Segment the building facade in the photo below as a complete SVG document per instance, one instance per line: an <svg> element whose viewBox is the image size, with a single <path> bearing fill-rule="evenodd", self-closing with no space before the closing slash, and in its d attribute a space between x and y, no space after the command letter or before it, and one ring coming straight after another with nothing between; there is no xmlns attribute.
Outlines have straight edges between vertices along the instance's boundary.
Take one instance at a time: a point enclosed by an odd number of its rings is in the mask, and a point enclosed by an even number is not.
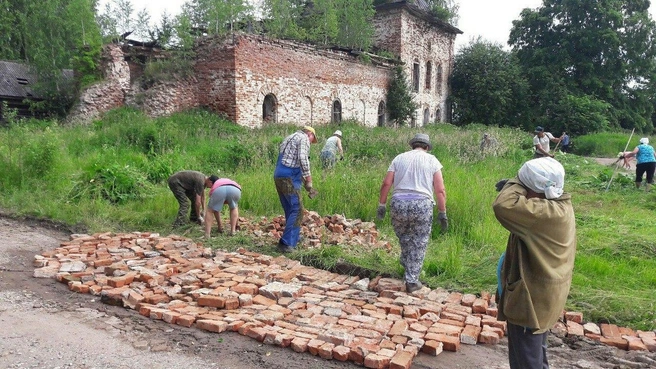
<svg viewBox="0 0 656 369"><path fill-rule="evenodd" d="M324 49L298 42L274 39L252 34L232 34L222 37L201 38L196 45L193 78L153 87L148 91L141 91L134 68L111 67L110 70L128 70L132 82L129 89L122 83L125 100L138 105L150 116L164 115L194 107L203 107L222 115L240 125L255 128L277 123L290 123L300 125L315 125L335 123L348 119L356 120L367 126L382 126L390 124L386 107L387 93L394 67L400 63L404 66L418 108L412 123L417 126L449 120L447 101L449 93L448 79L453 63L454 40L460 30L436 19L413 3L406 1L395 1L377 7L374 21L375 31L374 49L390 51L398 60L344 49ZM119 64L124 64L125 60L115 60ZM95 97L104 95L95 91Z"/></svg>

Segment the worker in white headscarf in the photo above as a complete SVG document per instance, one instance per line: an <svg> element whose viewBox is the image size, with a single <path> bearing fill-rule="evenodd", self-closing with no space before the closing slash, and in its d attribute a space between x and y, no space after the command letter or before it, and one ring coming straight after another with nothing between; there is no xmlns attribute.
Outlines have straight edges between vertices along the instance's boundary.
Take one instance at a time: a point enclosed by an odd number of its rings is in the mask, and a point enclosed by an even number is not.
<svg viewBox="0 0 656 369"><path fill-rule="evenodd" d="M571 201L571 195L563 191L565 172L561 164L553 158L545 157L527 161L520 169L517 178L497 182L498 195L493 205L496 218L510 233L504 257L501 262L498 319L507 322L510 369L536 369L549 368L546 353L548 331L561 316L570 288L576 248L576 235L574 213Z"/></svg>

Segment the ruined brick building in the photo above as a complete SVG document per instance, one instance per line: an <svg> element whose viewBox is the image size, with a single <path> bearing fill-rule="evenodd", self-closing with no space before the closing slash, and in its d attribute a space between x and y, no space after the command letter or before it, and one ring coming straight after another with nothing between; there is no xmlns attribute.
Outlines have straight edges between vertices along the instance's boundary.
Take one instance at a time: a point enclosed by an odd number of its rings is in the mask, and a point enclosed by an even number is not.
<svg viewBox="0 0 656 369"><path fill-rule="evenodd" d="M73 113L80 117L91 116L112 106L138 103L150 116L164 115L194 107L204 107L221 114L240 125L254 128L277 122L304 125L314 125L339 122L346 119L354 119L367 126L385 125L389 123L386 105L387 91L393 72L395 61L373 55L363 58L356 52L347 50L323 49L302 43L248 34L234 34L227 37L202 39L197 43L193 77L183 81L165 83L143 91L135 81L139 68L120 55L120 47L108 50L108 68L106 82L87 91ZM407 75L418 106L413 123L420 125L450 120L447 98L449 93L448 78L453 67L455 37L462 32L458 29L431 16L418 6L407 1L398 1L376 6L374 46L399 56Z"/></svg>

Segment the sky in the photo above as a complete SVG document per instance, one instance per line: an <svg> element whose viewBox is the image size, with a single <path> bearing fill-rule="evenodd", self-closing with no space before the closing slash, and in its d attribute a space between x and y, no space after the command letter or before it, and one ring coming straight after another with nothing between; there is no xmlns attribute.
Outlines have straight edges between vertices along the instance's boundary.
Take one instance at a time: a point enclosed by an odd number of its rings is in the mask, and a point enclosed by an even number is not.
<svg viewBox="0 0 656 369"><path fill-rule="evenodd" d="M507 48L506 44L512 25L512 21L518 19L523 8L537 8L542 4L542 0L503 0L499 1L487 0L456 0L459 4L459 20L457 27L464 33L456 37L456 52L462 47L468 44L471 40L481 36L486 40L500 44ZM165 10L170 15L175 15L179 13L180 7L185 1L181 0L131 0L136 13L146 7L152 19L157 20ZM650 9L651 18L656 18L656 0L653 0ZM104 3L110 0L100 0L100 10L104 9Z"/></svg>

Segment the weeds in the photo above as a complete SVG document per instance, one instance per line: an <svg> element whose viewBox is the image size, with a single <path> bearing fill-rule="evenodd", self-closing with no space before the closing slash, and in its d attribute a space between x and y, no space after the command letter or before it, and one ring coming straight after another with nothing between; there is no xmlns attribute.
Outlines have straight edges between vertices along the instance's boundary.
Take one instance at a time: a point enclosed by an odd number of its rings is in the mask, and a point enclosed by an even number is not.
<svg viewBox="0 0 656 369"><path fill-rule="evenodd" d="M11 212L49 218L72 224L84 224L89 232L146 230L166 234L173 232L200 240L203 232L197 225L175 230L170 227L178 206L166 184L166 178L178 170L191 169L234 179L243 186L240 215L254 219L276 216L283 213L271 178L282 138L298 129L296 125L277 125L251 131L201 110L151 120L136 110L122 109L112 111L89 127L65 127L49 121L14 122L0 129L0 207ZM430 134L433 152L443 165L450 229L446 234L432 233L421 279L424 284L472 293L496 290L495 266L509 234L496 221L491 206L496 194L494 185L499 179L513 177L523 162L531 157L532 135L511 129L474 125L461 129L444 123L421 128L367 128L350 121L339 124L346 156L333 169L324 171L317 162L323 141L335 131L337 125L316 126L319 144L311 147L312 174L320 196L311 200L304 196L304 206L323 215L338 214L375 222L382 238L392 243L391 252L338 245L316 250L301 250L293 257L326 268L345 268L364 275L403 276L398 260L400 249L388 220L374 220L381 182L393 157L409 149L408 141L417 131ZM569 308L583 311L588 319L613 322L641 329L656 328L653 302L648 298L656 285L655 245L653 238L656 192L636 191L631 176L617 173L608 192L605 188L614 171L577 155L557 154L567 173L565 191L572 192L577 222L578 249ZM574 137L578 149L595 156L608 152L611 158L625 147L628 133ZM230 250L244 248L263 253L276 253L274 247L243 233L232 237L222 235L201 241L207 246ZM481 151L479 144L484 132L497 140L494 149Z"/></svg>

